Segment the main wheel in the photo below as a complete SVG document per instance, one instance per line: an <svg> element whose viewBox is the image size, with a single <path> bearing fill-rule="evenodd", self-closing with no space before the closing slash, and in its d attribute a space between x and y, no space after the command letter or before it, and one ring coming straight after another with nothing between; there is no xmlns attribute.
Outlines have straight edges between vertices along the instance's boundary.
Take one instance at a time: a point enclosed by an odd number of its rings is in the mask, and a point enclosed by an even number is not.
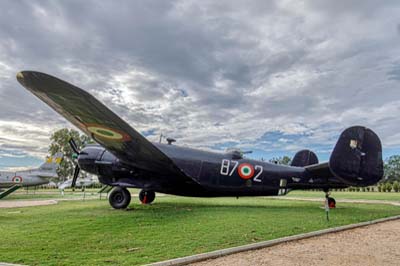
<svg viewBox="0 0 400 266"><path fill-rule="evenodd" d="M121 187L117 187L113 189L109 196L109 202L112 207L116 209L123 209L127 208L130 203L131 199L131 197L130 192L125 188Z"/></svg>
<svg viewBox="0 0 400 266"><path fill-rule="evenodd" d="M140 200L142 204L149 204L153 202L155 198L155 192L153 191L141 190L139 194L139 200Z"/></svg>

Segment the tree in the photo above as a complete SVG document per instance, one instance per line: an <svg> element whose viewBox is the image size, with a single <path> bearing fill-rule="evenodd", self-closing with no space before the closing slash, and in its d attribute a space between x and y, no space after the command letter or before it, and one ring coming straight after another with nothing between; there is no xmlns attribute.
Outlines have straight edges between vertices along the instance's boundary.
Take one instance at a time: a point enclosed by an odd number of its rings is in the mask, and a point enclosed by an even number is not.
<svg viewBox="0 0 400 266"><path fill-rule="evenodd" d="M399 192L400 186L399 182L397 181L398 180L394 181L393 185L393 189L395 192Z"/></svg>
<svg viewBox="0 0 400 266"><path fill-rule="evenodd" d="M282 156L284 157L274 157L268 161L270 162L278 164L286 165L290 165L292 159L291 158L287 156Z"/></svg>
<svg viewBox="0 0 400 266"><path fill-rule="evenodd" d="M90 143L90 139L88 136L81 134L77 131L73 129L63 128L53 133L50 138L51 142L49 149L50 156L58 152L62 152L64 155L62 162L58 168L57 173L63 180L67 179L73 176L75 165L72 156L74 152L69 144L69 139L72 137L76 143L79 149L84 148L85 144Z"/></svg>
<svg viewBox="0 0 400 266"><path fill-rule="evenodd" d="M385 179L391 182L392 182L395 180L400 181L400 155L394 155L385 160L384 169L384 175Z"/></svg>
<svg viewBox="0 0 400 266"><path fill-rule="evenodd" d="M385 184L386 190L387 192L391 192L392 188L392 184L388 182Z"/></svg>

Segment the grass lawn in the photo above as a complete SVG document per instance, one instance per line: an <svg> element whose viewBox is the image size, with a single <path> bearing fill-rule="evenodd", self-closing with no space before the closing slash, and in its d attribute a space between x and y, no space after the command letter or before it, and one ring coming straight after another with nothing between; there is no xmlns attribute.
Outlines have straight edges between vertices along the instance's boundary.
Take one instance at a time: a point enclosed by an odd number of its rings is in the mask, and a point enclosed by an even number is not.
<svg viewBox="0 0 400 266"><path fill-rule="evenodd" d="M83 199L84 193L79 187L74 191L71 189L67 189L64 191L64 195L61 195L61 191L57 189L41 189L35 190L31 189L27 191L28 190L21 189L14 192L1 200L27 200L50 199L68 199L79 198ZM86 189L85 193L85 197L98 198L100 197L98 191L101 189L97 188L89 188L91 189ZM140 193L138 189L129 189L132 195ZM106 193L102 193L102 198L106 198Z"/></svg>
<svg viewBox="0 0 400 266"><path fill-rule="evenodd" d="M33 265L137 265L224 248L342 225L396 215L400 214L400 208L388 205L354 204L341 203L339 208L331 211L330 222L325 221L325 213L321 208L322 202L307 202L258 198L224 198L204 199L166 196L157 198L154 204L150 206L139 205L134 197L131 207L135 210L127 211L112 210L106 200L71 201L61 202L57 205L26 208L0 209L0 234L2 243L0 247L0 261Z"/></svg>
<svg viewBox="0 0 400 266"><path fill-rule="evenodd" d="M28 200L49 199L59 199L63 198L67 199L74 198L83 198L83 194L84 193L79 190L74 191L76 192L68 191L64 192L64 195L61 195L60 191L56 190L42 191L37 191L35 192L31 191L27 192L23 190L21 190L13 193L2 199L0 200ZM85 197L92 197L96 196L99 197L98 193L94 191L88 191L85 193Z"/></svg>
<svg viewBox="0 0 400 266"><path fill-rule="evenodd" d="M400 193L390 192L340 192L332 191L330 195L336 199L354 199L377 200L381 200L400 201ZM309 191L295 190L288 193L285 197L300 197L315 198L319 198L324 199L324 192L320 191Z"/></svg>

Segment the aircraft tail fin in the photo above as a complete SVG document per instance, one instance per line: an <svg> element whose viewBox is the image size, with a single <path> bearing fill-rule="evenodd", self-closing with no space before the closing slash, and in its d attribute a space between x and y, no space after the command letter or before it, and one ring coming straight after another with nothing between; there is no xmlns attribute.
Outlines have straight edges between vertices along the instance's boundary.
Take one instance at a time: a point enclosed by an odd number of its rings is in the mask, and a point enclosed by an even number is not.
<svg viewBox="0 0 400 266"><path fill-rule="evenodd" d="M291 164L291 166L302 167L315 164L318 164L318 159L315 153L309 150L305 149L305 150L298 151L293 158Z"/></svg>
<svg viewBox="0 0 400 266"><path fill-rule="evenodd" d="M47 158L45 163L40 166L39 169L43 171L50 171L54 172L56 171L58 166L61 162L63 157L63 153L59 152L54 155L50 157Z"/></svg>
<svg viewBox="0 0 400 266"><path fill-rule="evenodd" d="M383 176L383 167L381 142L378 136L370 129L360 126L354 126L347 129L341 134L337 143L331 155L329 162L330 171L339 179L348 184L364 186L372 185L379 181Z"/></svg>

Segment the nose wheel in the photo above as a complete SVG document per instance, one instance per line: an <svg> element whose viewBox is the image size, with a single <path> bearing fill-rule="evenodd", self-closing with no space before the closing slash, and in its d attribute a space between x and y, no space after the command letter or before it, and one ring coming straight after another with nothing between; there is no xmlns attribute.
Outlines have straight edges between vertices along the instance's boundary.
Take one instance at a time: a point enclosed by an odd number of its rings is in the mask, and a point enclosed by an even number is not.
<svg viewBox="0 0 400 266"><path fill-rule="evenodd" d="M155 193L154 191L144 190L144 189L140 191L139 196L139 200L140 200L142 204L149 204L153 202L155 198Z"/></svg>
<svg viewBox="0 0 400 266"><path fill-rule="evenodd" d="M109 196L109 202L111 206L115 209L126 209L130 203L131 199L131 197L130 193L126 188L120 187L115 187L112 191Z"/></svg>

